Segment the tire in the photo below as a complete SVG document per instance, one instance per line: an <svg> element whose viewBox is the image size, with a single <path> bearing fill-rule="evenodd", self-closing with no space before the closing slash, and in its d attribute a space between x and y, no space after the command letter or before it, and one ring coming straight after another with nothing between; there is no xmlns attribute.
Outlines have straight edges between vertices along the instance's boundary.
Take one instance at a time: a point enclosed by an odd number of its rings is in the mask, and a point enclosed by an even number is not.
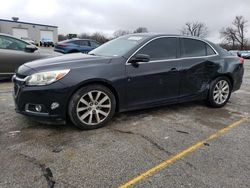
<svg viewBox="0 0 250 188"><path fill-rule="evenodd" d="M222 76L224 77L219 77L212 81L210 85L210 88L208 94L207 101L208 106L212 107L217 108L223 107L228 101L230 98L232 89L232 85L230 80L226 77Z"/></svg>
<svg viewBox="0 0 250 188"><path fill-rule="evenodd" d="M111 120L111 119L115 113L116 104L116 100L113 93L106 87L101 85L89 85L84 87L83 87L76 92L72 97L69 103L68 112L70 119L74 125L81 129L88 130L99 128L104 126L107 122Z"/></svg>

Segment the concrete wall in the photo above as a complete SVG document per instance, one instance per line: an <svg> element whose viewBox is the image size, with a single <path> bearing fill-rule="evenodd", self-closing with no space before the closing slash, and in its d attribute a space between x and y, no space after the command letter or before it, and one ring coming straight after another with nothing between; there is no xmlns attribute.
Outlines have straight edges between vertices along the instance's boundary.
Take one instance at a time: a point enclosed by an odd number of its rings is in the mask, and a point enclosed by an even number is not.
<svg viewBox="0 0 250 188"><path fill-rule="evenodd" d="M54 26L39 25L39 24L26 23L10 21L0 20L0 33L3 33L11 35L13 34L12 31L13 28L18 28L27 29L28 31L28 37L36 42L40 43L39 42L41 37L40 35L40 31L43 30L48 31L52 31L53 33L53 40L54 42L58 42L58 28Z"/></svg>

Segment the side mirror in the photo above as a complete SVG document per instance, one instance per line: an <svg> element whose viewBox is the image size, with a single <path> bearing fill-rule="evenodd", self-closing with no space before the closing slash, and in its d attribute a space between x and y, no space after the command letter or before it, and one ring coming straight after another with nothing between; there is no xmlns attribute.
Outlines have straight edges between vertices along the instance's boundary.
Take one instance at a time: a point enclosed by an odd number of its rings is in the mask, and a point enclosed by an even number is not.
<svg viewBox="0 0 250 188"><path fill-rule="evenodd" d="M150 56L146 54L138 54L134 56L130 59L129 64L130 62L133 66L138 67L138 62L149 62L150 60Z"/></svg>
<svg viewBox="0 0 250 188"><path fill-rule="evenodd" d="M26 53L27 52L31 52L32 53L37 50L39 49L35 46L33 45L27 45L25 48Z"/></svg>

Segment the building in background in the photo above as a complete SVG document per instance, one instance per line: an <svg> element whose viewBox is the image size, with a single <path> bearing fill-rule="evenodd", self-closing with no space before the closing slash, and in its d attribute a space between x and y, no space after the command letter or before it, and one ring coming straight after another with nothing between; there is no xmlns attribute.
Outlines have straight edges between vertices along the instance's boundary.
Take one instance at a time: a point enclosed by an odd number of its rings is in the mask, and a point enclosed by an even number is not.
<svg viewBox="0 0 250 188"><path fill-rule="evenodd" d="M33 23L23 22L18 21L18 17L14 17L10 20L0 19L0 33L3 33L15 36L16 37L22 39L28 39L32 40L36 43L39 44L42 39L47 39L51 40L55 43L56 42L58 42L58 27L56 26Z"/></svg>

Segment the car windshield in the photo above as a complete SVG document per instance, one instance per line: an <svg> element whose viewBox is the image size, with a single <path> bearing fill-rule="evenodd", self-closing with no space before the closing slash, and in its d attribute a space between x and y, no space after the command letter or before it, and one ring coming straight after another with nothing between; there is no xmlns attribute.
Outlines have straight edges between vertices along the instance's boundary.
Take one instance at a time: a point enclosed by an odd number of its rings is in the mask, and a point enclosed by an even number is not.
<svg viewBox="0 0 250 188"><path fill-rule="evenodd" d="M90 55L109 56L122 56L124 55L138 45L143 42L146 38L145 36L124 36L110 41L93 50L89 52Z"/></svg>

